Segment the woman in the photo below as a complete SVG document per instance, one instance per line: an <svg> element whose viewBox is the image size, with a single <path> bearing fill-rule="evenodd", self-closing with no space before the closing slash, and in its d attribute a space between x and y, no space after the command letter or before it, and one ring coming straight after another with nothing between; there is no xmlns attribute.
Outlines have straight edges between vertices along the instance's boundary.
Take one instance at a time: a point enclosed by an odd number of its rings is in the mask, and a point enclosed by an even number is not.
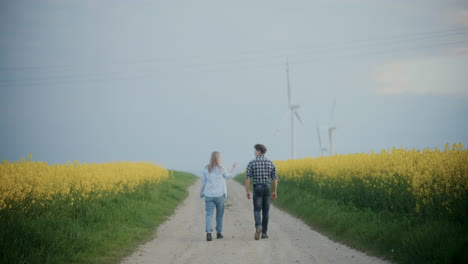
<svg viewBox="0 0 468 264"><path fill-rule="evenodd" d="M211 232L213 231L212 225L213 211L216 207L216 224L217 238L219 239L223 238L222 231L222 225L224 210L224 202L227 197L227 193L226 178L232 178L238 163L234 163L230 173L221 165L221 153L216 151L211 154L211 158L209 163L206 167L204 171L200 196L201 198L205 197L206 227L206 240L211 242L212 238Z"/></svg>

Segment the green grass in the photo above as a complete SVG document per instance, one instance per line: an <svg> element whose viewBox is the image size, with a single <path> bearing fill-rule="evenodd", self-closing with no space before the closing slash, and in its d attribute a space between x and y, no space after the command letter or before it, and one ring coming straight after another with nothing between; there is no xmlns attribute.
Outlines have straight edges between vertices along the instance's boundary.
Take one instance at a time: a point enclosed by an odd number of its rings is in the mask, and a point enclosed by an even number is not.
<svg viewBox="0 0 468 264"><path fill-rule="evenodd" d="M188 195L187 189L197 178L192 174L175 171L169 181L154 185L143 185L136 192L118 195L112 198L104 198L86 202L75 206L61 204L51 205L46 209L37 207L30 210L26 214L13 211L0 210L0 263L118 263L125 256L129 255L137 245L151 239L156 227L163 222L171 215L178 204Z"/></svg>
<svg viewBox="0 0 468 264"><path fill-rule="evenodd" d="M441 219L424 218L411 215L398 214L387 212L377 212L367 208L357 208L351 204L346 204L330 199L326 199L299 186L296 182L280 181L278 185L278 199L274 200L274 204L302 220L311 227L332 239L368 253L388 259L398 263L468 263L468 228L466 223ZM237 182L244 183L244 175L240 174L236 178Z"/></svg>

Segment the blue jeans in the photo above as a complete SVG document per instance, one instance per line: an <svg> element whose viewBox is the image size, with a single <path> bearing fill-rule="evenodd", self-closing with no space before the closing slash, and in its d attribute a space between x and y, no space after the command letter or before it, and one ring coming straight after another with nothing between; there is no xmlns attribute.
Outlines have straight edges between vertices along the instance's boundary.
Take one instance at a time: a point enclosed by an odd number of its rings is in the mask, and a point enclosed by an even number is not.
<svg viewBox="0 0 468 264"><path fill-rule="evenodd" d="M253 204L254 208L255 228L262 227L262 233L266 234L268 229L269 214L270 202L270 184L255 184L253 190Z"/></svg>
<svg viewBox="0 0 468 264"><path fill-rule="evenodd" d="M221 233L222 231L222 226L224 211L224 204L225 198L226 197L223 196L219 197L205 197L205 201L206 223L206 232L210 232L209 233L213 231L212 218L213 220L213 211L215 207L216 209L216 229L217 233Z"/></svg>

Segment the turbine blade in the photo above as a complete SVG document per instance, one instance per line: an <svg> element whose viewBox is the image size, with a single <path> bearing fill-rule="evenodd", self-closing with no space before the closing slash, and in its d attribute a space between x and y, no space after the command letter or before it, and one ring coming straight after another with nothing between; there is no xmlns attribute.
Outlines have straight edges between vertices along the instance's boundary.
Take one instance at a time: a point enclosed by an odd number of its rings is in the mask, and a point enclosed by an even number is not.
<svg viewBox="0 0 468 264"><path fill-rule="evenodd" d="M320 134L320 130L319 125L317 120L316 122L317 132L319 144L319 151L321 156L323 155L324 149L322 146L322 143Z"/></svg>
<svg viewBox="0 0 468 264"><path fill-rule="evenodd" d="M303 124L303 123L297 111L294 111L296 116L301 124L302 126Z"/></svg>
<svg viewBox="0 0 468 264"><path fill-rule="evenodd" d="M334 117L336 105L336 99L335 97L332 105L332 107L330 117L330 123L333 123L334 121Z"/></svg>
<svg viewBox="0 0 468 264"><path fill-rule="evenodd" d="M288 59L287 57L286 66L287 81L288 97L288 106L291 106L291 90L290 86L289 71L289 66Z"/></svg>

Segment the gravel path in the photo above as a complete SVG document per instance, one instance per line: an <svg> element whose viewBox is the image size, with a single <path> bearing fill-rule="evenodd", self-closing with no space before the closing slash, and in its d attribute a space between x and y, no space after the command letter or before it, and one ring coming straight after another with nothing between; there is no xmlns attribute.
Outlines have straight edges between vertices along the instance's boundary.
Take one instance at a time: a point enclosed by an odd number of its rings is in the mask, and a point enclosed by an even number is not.
<svg viewBox="0 0 468 264"><path fill-rule="evenodd" d="M143 245L139 246L133 254L121 262L125 264L129 263L136 264L148 263L169 264L212 264L235 264L266 263L270 264L301 263L331 263L335 264L344 263L389 263L389 262L370 256L333 241L311 229L300 220L291 216L272 206L270 210L269 239L254 240L254 225L252 200L246 200L244 187L233 181L228 181L228 198L226 204L223 226L224 239L217 240L214 233L213 241L207 242L205 238L204 225L205 225L204 200L199 198L199 191L201 184L200 178L196 183L189 188L190 195L177 209L174 215L159 227L153 240Z"/></svg>

